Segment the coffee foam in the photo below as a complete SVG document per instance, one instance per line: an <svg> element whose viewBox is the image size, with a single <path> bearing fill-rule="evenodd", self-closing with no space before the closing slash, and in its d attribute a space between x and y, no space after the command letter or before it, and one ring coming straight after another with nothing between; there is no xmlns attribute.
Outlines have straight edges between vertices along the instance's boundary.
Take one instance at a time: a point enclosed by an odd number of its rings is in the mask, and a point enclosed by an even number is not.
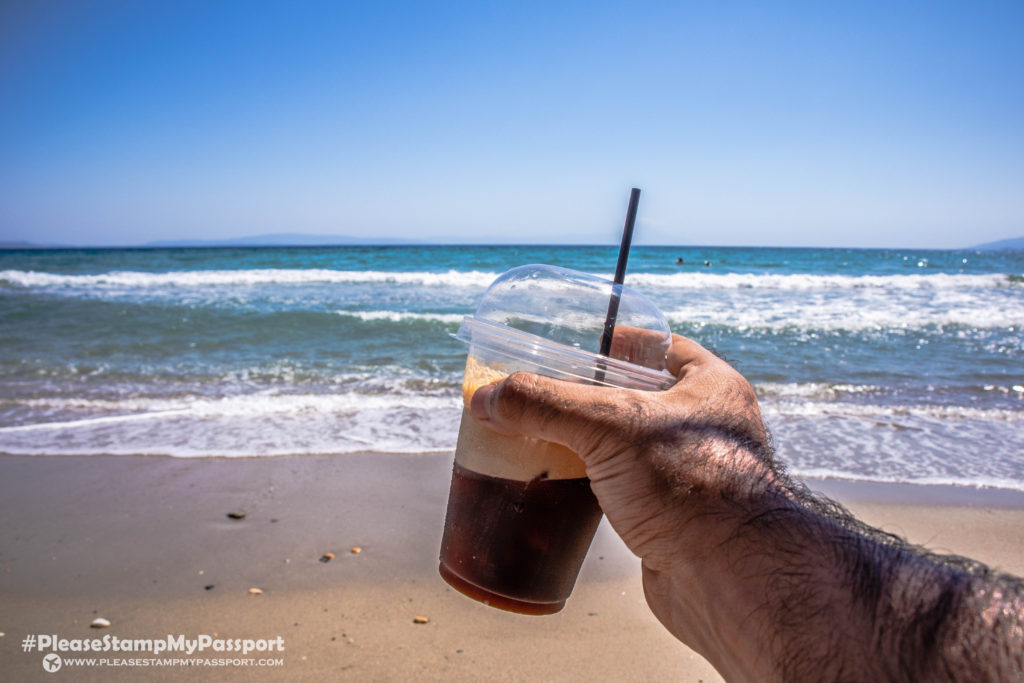
<svg viewBox="0 0 1024 683"><path fill-rule="evenodd" d="M455 460L460 466L481 474L519 481L530 481L538 478L551 479L570 479L586 477L585 464L574 452L558 444L526 437L501 435L489 429L476 420L464 408L455 455Z"/></svg>
<svg viewBox="0 0 1024 683"><path fill-rule="evenodd" d="M468 406L473 395L478 388L498 381L508 376L510 373L488 365L474 356L470 354L467 358L462 388L464 403Z"/></svg>
<svg viewBox="0 0 1024 683"><path fill-rule="evenodd" d="M529 437L501 435L489 429L473 418L464 406L454 460L461 466L481 474L520 481L530 481L537 478L556 479L572 479L586 477L585 465L575 453L561 445ZM508 373L486 365L471 355L467 360L463 391L464 402L467 406L477 388L504 378Z"/></svg>

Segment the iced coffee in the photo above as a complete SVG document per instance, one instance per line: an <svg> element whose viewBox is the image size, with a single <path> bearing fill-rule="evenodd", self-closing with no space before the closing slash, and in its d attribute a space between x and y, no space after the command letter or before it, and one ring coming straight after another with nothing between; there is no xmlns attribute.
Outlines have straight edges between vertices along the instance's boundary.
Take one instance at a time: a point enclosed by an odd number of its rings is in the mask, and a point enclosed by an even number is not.
<svg viewBox="0 0 1024 683"><path fill-rule="evenodd" d="M468 404L477 387L501 378L502 374L481 364L476 358L469 356L463 387L464 406L455 458L441 554L440 574L454 587L473 598L504 609L531 614L547 614L559 611L569 596L602 513L594 497L581 460L576 454L561 445L530 438L500 435L484 427L469 415Z"/></svg>
<svg viewBox="0 0 1024 683"><path fill-rule="evenodd" d="M487 428L470 416L468 406L476 389L520 370L576 382L648 390L662 390L674 382L666 372L597 354L611 283L592 276L549 266L524 266L505 273L492 284L474 316L467 317L456 336L470 345L463 385L464 406L456 450L440 558L440 573L447 582L466 595L493 606L526 614L550 614L562 609L573 587L602 514L590 487L583 462L575 453L560 445L528 437L501 435ZM632 329L642 331L642 356L663 359L671 336L662 314L638 293L622 289L619 320Z"/></svg>

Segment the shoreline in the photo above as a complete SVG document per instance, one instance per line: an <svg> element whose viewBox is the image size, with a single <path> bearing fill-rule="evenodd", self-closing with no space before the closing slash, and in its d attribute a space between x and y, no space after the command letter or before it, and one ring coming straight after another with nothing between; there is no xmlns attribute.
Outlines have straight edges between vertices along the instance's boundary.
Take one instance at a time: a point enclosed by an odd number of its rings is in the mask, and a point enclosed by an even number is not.
<svg viewBox="0 0 1024 683"><path fill-rule="evenodd" d="M803 476L787 473L793 480L803 483L812 491L842 502L848 501L901 504L921 504L951 506L978 506L1017 509L1024 509L1024 490L983 484L928 483L881 481L833 476ZM403 459L447 459L450 465L453 457L451 450L421 452L362 451L330 454L316 453L260 455L225 455L181 456L162 454L48 454L44 453L26 454L0 452L0 463L5 459L99 460L112 459L135 459L166 460L180 462L206 461L229 462L255 462L278 459L360 458Z"/></svg>
<svg viewBox="0 0 1024 683"><path fill-rule="evenodd" d="M963 507L978 506L1017 509L1024 509L1024 491L1000 487L948 484L871 481L833 477L818 478L814 477L801 478L792 477L802 482L811 490L840 501L848 501L899 504L933 505Z"/></svg>
<svg viewBox="0 0 1024 683"><path fill-rule="evenodd" d="M17 680L49 680L40 663L42 653L23 653L20 646L26 634L56 634L64 638L146 638L207 633L227 638L284 638L283 668L223 667L214 674L218 679L317 680L514 680L722 680L705 661L669 636L645 605L638 561L603 521L565 610L550 617L521 617L480 605L453 591L437 574L437 559L451 468L452 454L392 455L364 453L344 455L183 458L160 456L0 456L0 633L0 666ZM968 555L1004 571L1024 575L1024 497L985 489L909 491L926 487L808 479L809 488L826 492L865 521L938 551ZM190 668L102 668L74 670L74 680L186 680L196 675ZM88 626L96 616L113 623L100 631Z"/></svg>

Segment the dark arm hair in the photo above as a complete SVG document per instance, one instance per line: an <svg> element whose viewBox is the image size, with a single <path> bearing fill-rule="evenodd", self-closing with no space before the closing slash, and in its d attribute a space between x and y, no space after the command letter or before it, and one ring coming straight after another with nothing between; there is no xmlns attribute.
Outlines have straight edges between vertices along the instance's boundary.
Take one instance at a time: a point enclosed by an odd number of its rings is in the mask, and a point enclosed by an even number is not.
<svg viewBox="0 0 1024 683"><path fill-rule="evenodd" d="M859 521L838 503L813 493L784 474L780 465L767 457L778 487L768 493L769 505L762 500L738 534L771 542L772 557L783 559L770 578L761 609L767 610L776 625L773 650L781 653L779 677L786 681L1024 681L1024 580L992 570L978 561L958 556L937 554Z"/></svg>

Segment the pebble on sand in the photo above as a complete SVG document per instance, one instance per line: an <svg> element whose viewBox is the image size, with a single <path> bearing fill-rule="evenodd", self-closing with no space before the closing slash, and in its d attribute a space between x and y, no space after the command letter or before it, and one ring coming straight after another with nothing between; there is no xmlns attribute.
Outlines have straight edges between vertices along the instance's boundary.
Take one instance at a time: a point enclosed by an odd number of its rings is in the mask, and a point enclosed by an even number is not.
<svg viewBox="0 0 1024 683"><path fill-rule="evenodd" d="M425 616L415 616L412 623L419 624L425 624L429 622L429 618Z"/></svg>
<svg viewBox="0 0 1024 683"><path fill-rule="evenodd" d="M352 547L350 551L353 554L358 554L362 552L362 548L357 546L358 547Z"/></svg>
<svg viewBox="0 0 1024 683"><path fill-rule="evenodd" d="M263 594L263 590L257 587L251 587L248 592L251 594L255 595L259 595Z"/></svg>
<svg viewBox="0 0 1024 683"><path fill-rule="evenodd" d="M111 622L105 618L99 617L91 621L90 628L105 628L111 626Z"/></svg>
<svg viewBox="0 0 1024 683"><path fill-rule="evenodd" d="M226 513L227 517L233 520L241 520L246 517L246 513L242 512L233 512L235 511Z"/></svg>

